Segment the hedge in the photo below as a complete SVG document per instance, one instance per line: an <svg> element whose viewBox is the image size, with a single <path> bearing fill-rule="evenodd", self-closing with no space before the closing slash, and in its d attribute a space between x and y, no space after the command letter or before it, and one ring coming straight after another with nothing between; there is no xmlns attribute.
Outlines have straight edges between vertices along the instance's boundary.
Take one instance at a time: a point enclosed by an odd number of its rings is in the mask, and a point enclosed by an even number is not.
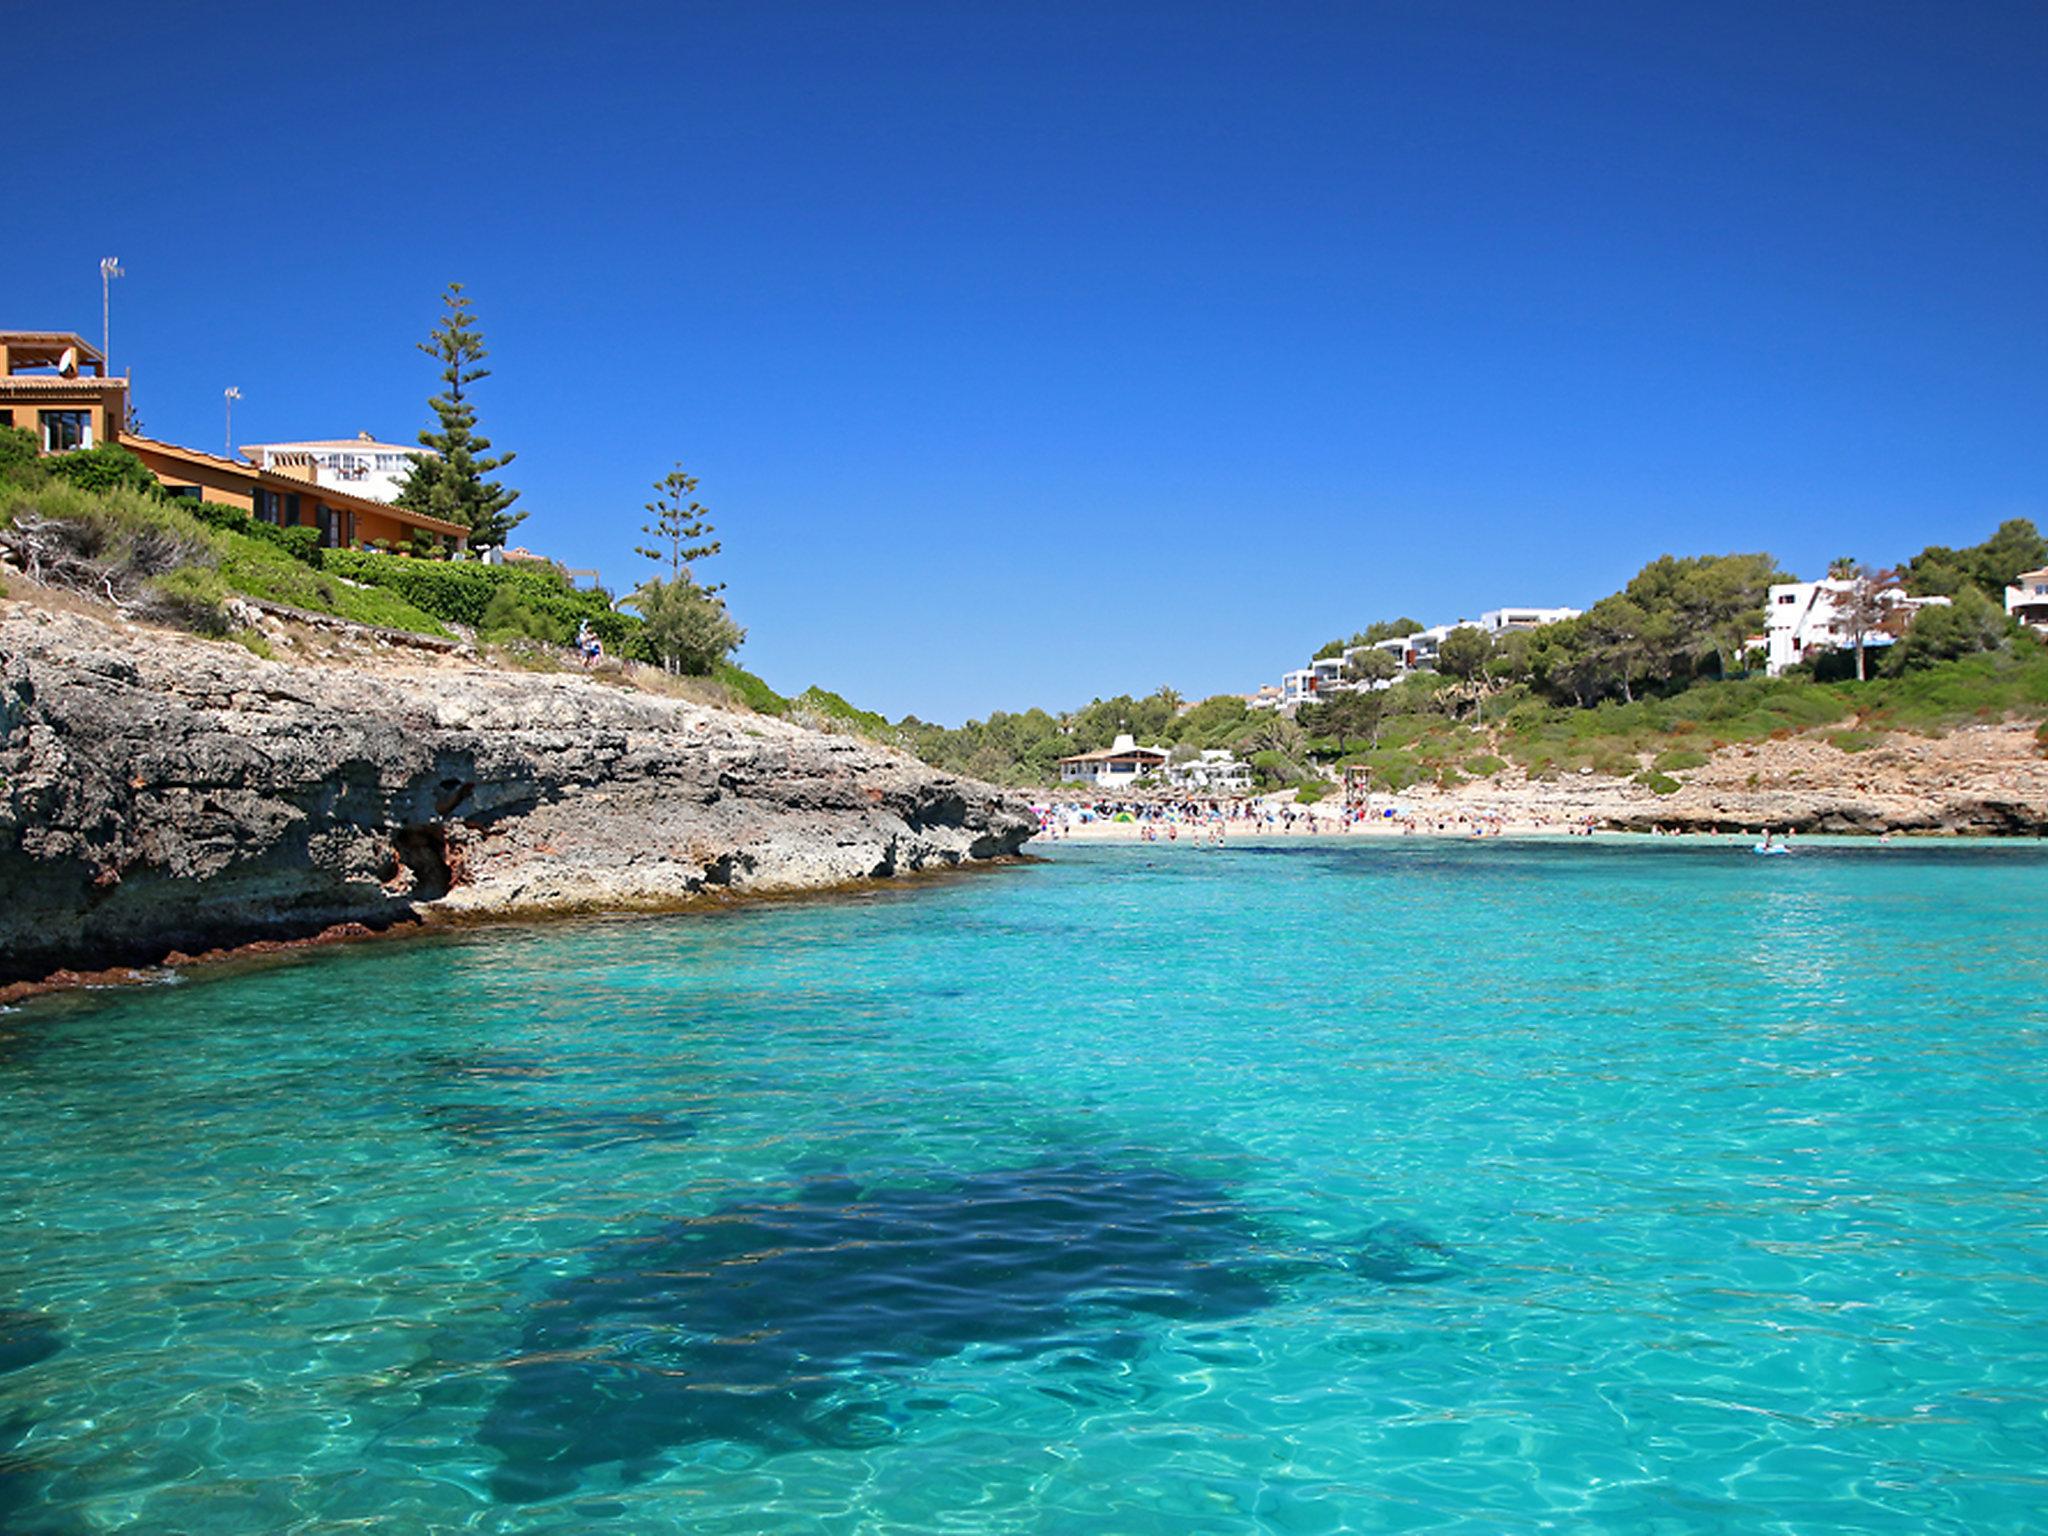
<svg viewBox="0 0 2048 1536"><path fill-rule="evenodd" d="M388 589L421 610L444 621L478 628L494 596L508 590L530 611L561 626L564 636L571 635L585 622L614 655L636 654L639 619L614 611L604 593L577 589L550 568L526 566L487 566L475 561L445 562L350 550L327 550L323 565L328 572L355 581Z"/></svg>
<svg viewBox="0 0 2048 1536"><path fill-rule="evenodd" d="M318 569L325 564L319 529L303 525L284 527L260 521L232 505L174 496L170 503L205 525L272 544L302 563Z"/></svg>

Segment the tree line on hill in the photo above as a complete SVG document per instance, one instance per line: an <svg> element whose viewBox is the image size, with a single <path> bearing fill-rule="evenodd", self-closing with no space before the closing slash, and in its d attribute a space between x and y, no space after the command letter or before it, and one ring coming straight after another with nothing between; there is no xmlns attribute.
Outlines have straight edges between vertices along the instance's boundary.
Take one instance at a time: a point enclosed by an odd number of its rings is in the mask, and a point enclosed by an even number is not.
<svg viewBox="0 0 2048 1536"><path fill-rule="evenodd" d="M1435 672L1414 672L1396 684L1341 691L1287 719L1228 694L1187 705L1171 687L1141 698L1118 696L1060 715L1037 708L946 728L907 717L896 729L903 744L933 764L1005 784L1052 783L1060 757L1106 748L1120 732L1185 753L1225 746L1251 762L1263 784L1292 782L1316 756L1345 756L1353 746L1377 746L1383 726L1404 715L1431 714L1479 725L1520 703L1579 713L1749 677L1763 662L1751 641L1763 631L1768 588L1789 578L1768 553L1654 559L1623 587L1571 620L1491 636L1473 626L1452 630L1439 645ZM1950 605L1922 608L1902 639L1886 648L1882 672L1897 677L1974 654L2035 645L2003 612L2003 591L2020 572L2048 565L2048 539L2027 519L2013 519L1980 544L1961 549L1931 546L1892 570L1874 571L1852 560L1836 561L1832 572L1850 579L1852 603L1895 583L1914 596L1946 596ZM1390 683L1399 665L1385 652L1364 648L1423 629L1413 618L1380 620L1318 649L1317 660L1356 651L1346 672L1357 683ZM1793 669L1794 685L1861 664L1860 652ZM1861 623L1875 634L1879 618L1867 613Z"/></svg>

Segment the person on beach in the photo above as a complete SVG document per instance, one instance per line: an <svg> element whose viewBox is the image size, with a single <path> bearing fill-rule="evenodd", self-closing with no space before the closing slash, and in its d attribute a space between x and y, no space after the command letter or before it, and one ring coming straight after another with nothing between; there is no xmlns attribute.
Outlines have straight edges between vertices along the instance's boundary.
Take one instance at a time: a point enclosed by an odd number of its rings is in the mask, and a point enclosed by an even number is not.
<svg viewBox="0 0 2048 1536"><path fill-rule="evenodd" d="M591 668L603 655L603 645L587 620L581 624L576 639L576 645L585 669Z"/></svg>

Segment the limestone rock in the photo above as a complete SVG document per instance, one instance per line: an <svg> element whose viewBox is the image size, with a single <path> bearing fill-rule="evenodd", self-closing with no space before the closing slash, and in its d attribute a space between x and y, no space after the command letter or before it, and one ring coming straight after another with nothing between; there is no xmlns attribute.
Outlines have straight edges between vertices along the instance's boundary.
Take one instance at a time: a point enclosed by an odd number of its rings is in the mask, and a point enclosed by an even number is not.
<svg viewBox="0 0 2048 1536"><path fill-rule="evenodd" d="M168 953L310 934L343 922L381 925L417 915L656 907L715 890L797 891L1011 855L1036 828L1022 801L865 742L569 676L514 674L450 662L336 667L263 661L237 647L0 601L0 982L35 978L62 967L151 963Z"/></svg>

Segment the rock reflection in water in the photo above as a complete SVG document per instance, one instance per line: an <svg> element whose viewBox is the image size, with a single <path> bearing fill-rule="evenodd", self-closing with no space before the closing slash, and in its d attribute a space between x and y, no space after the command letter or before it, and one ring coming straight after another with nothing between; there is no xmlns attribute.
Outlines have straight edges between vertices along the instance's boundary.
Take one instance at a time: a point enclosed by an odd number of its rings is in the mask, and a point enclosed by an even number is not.
<svg viewBox="0 0 2048 1536"><path fill-rule="evenodd" d="M770 1450L868 1442L877 1432L869 1392L885 1376L986 1343L1031 1356L1058 1347L1127 1354L1145 1317L1227 1319L1264 1306L1271 1296L1247 1265L1252 1234L1220 1187L1160 1169L1079 1162L967 1175L936 1186L866 1189L844 1182L812 1183L785 1202L741 1203L593 1250L586 1273L555 1285L537 1304L479 1438L501 1457L491 1487L502 1501L525 1501L569 1492L589 1469L616 1462L629 1477L653 1469L666 1449L701 1440L739 1441Z"/></svg>

